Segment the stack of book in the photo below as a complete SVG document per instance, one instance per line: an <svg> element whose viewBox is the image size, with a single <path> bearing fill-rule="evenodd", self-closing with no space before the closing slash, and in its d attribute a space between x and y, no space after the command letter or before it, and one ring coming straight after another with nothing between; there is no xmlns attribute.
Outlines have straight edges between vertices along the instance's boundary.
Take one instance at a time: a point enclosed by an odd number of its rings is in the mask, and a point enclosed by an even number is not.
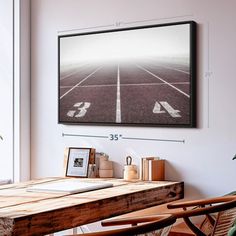
<svg viewBox="0 0 236 236"><path fill-rule="evenodd" d="M163 160L157 157L143 157L145 158L141 158L141 162L140 167L141 165L140 172L140 176L141 180L148 181L161 181L165 180L165 160Z"/></svg>

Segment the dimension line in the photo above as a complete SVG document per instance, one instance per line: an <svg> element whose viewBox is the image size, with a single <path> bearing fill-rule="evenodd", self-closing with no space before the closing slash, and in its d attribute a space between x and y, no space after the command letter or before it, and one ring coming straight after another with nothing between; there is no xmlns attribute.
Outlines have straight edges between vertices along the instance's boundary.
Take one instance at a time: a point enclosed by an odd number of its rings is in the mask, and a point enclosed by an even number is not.
<svg viewBox="0 0 236 236"><path fill-rule="evenodd" d="M135 140L150 141L155 141L168 142L172 142L185 143L185 140L178 140L164 139L159 139L145 138L140 138L126 137L122 137L122 139L131 140Z"/></svg>
<svg viewBox="0 0 236 236"><path fill-rule="evenodd" d="M68 134L62 133L63 138L64 137L66 136L77 137L85 137L100 138L108 138L108 136L93 135L85 135L81 134L83 135L75 134Z"/></svg>

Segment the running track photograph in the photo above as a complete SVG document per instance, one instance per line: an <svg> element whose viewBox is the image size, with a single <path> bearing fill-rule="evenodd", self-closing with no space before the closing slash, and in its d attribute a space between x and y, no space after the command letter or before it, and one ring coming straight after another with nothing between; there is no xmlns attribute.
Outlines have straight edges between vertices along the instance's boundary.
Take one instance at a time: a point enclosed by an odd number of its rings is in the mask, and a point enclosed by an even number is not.
<svg viewBox="0 0 236 236"><path fill-rule="evenodd" d="M110 54L105 60L107 44L102 46L100 42L100 47L103 51L102 60L91 60L91 58L86 58L76 63L60 63L59 78L59 123L110 124L123 124L158 125L189 125L191 122L191 80L189 57L183 56L184 57L144 55L146 56L134 55L128 57L123 54L112 58ZM101 55L99 50L94 54ZM119 48L124 48L124 44L119 46ZM73 62L77 60L69 58ZM68 52L68 45L65 51ZM75 47L75 42L71 44ZM112 52L113 55L118 52Z"/></svg>

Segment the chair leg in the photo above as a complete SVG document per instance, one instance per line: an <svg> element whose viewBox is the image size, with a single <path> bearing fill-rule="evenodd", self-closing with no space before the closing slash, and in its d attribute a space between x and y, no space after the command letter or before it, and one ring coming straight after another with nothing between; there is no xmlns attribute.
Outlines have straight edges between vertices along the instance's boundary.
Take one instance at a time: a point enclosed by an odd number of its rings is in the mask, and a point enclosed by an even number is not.
<svg viewBox="0 0 236 236"><path fill-rule="evenodd" d="M189 218L187 216L186 218L184 217L183 219L186 224L196 235L201 236L205 236L207 235L203 233L197 226L193 224Z"/></svg>
<svg viewBox="0 0 236 236"><path fill-rule="evenodd" d="M88 226L87 225L83 225L81 226L80 227L80 228L83 233L88 233L92 231L88 228Z"/></svg>
<svg viewBox="0 0 236 236"><path fill-rule="evenodd" d="M73 234L77 234L78 232L77 227L73 228Z"/></svg>

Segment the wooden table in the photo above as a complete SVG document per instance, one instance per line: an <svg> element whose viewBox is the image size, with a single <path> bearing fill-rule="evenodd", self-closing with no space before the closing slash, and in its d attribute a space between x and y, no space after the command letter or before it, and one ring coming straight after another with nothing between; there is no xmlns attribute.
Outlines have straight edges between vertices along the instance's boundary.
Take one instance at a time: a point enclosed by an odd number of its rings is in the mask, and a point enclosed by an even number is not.
<svg viewBox="0 0 236 236"><path fill-rule="evenodd" d="M74 194L56 193L46 193L26 192L27 187L45 182L56 181L64 181L66 178L48 178L44 179L0 186L0 236L11 235L17 236L38 235L43 235L71 228L126 213L183 198L184 194L184 186L183 182L171 182L165 181L147 182L141 181L129 182L119 179L102 179L102 181L112 182L114 187L87 192ZM83 181L101 181L101 179L80 179Z"/></svg>

